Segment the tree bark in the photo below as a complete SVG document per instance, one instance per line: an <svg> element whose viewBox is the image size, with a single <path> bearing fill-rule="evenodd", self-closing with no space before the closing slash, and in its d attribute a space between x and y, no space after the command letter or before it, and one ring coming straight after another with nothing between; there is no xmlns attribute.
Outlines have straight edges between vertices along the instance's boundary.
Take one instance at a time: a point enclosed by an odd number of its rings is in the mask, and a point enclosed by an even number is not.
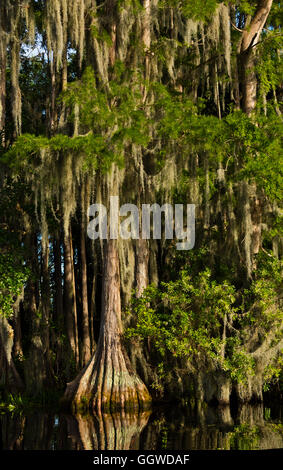
<svg viewBox="0 0 283 470"><path fill-rule="evenodd" d="M39 395L42 391L47 381L47 369L48 371L42 338L41 317L37 307L37 283L36 278L38 278L37 243L37 235L31 232L29 227L26 238L26 246L28 253L30 253L29 265L32 273L27 285L26 292L26 308L31 324L31 342L26 361L24 363L25 383L28 394L35 396Z"/></svg>
<svg viewBox="0 0 283 470"><path fill-rule="evenodd" d="M149 406L151 399L146 387L133 371L122 344L121 335L122 331L121 312L120 285L119 260L116 240L109 240L106 245L103 282L101 328L96 354L75 380L67 385L64 401L71 404L74 411L86 407L90 407L99 411L132 410L144 409Z"/></svg>
<svg viewBox="0 0 283 470"><path fill-rule="evenodd" d="M242 33L242 37L240 51L240 59L242 94L242 109L249 117L255 109L257 96L257 80L255 68L256 50L256 45L258 42L264 26L270 12L272 6L273 0L259 0L258 3L257 9L254 16L249 24Z"/></svg>
<svg viewBox="0 0 283 470"><path fill-rule="evenodd" d="M78 343L77 316L76 304L75 291L74 281L73 260L72 235L71 228L69 228L69 233L64 235L64 310L66 321L66 326L68 342L75 365L77 368L79 364Z"/></svg>
<svg viewBox="0 0 283 470"><path fill-rule="evenodd" d="M21 379L16 369L13 361L12 354L14 339L14 335L13 330L7 319L0 313L0 384L1 388L4 387L5 391L14 393L17 392L22 391L24 387Z"/></svg>
<svg viewBox="0 0 283 470"><path fill-rule="evenodd" d="M88 196L87 181L84 181L82 185L82 199L81 204L82 208L81 221L81 231L80 235L81 239L81 278L82 300L82 365L85 366L91 358L91 344L90 335L89 314L88 303L87 268L86 239L86 234L87 230L86 223L86 207Z"/></svg>
<svg viewBox="0 0 283 470"><path fill-rule="evenodd" d="M0 41L0 145L5 146L5 125L6 95L6 47L7 47L5 38L1 38Z"/></svg>
<svg viewBox="0 0 283 470"><path fill-rule="evenodd" d="M62 280L62 265L61 267L62 262L61 251L60 234L57 232L55 235L53 242L54 266L54 274L55 296L55 321L60 331L64 330L63 329L63 303Z"/></svg>
<svg viewBox="0 0 283 470"><path fill-rule="evenodd" d="M148 270L149 254L148 245L146 240L140 239L137 243L136 267L137 294L138 299L142 295L144 290L148 285Z"/></svg>
<svg viewBox="0 0 283 470"><path fill-rule="evenodd" d="M50 294L50 287L49 264L49 247L46 247L45 252L43 249L42 256L42 284L41 288L42 296L41 300L42 306L42 333L43 345L45 353L49 356L50 340L50 336L49 332L50 326Z"/></svg>

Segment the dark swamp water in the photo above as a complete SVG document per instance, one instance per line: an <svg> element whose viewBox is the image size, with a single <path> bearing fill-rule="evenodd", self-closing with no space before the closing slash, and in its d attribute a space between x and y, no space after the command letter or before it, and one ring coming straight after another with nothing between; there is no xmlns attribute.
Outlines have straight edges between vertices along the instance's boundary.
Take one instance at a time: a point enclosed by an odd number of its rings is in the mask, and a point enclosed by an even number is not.
<svg viewBox="0 0 283 470"><path fill-rule="evenodd" d="M179 408L173 406L139 414L113 414L78 416L63 414L55 414L48 411L38 410L25 414L13 414L9 413L0 415L0 449L5 450L158 450L240 450L273 449L283 448L283 407L268 407L261 406L243 406L232 414L229 407L224 408L206 407L205 411L196 413L188 408Z"/></svg>

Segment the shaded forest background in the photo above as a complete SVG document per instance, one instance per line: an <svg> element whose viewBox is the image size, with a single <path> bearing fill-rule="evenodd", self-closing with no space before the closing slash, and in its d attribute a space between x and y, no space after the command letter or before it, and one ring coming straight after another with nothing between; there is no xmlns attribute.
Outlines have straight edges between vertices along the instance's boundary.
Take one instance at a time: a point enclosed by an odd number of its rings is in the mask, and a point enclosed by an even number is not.
<svg viewBox="0 0 283 470"><path fill-rule="evenodd" d="M1 135L0 308L0 379L3 397L23 393L33 399L43 400L55 391L65 392L64 401L75 409L140 409L148 407L152 399L159 401L177 399L185 403L206 402L220 403L262 401L264 392L282 393L282 208L282 11L279 0L240 1L78 0L0 1L0 131ZM110 195L119 195L120 204L167 203L196 204L196 247L190 252L177 252L174 240L90 240L87 236L87 207L100 201L108 208Z"/></svg>

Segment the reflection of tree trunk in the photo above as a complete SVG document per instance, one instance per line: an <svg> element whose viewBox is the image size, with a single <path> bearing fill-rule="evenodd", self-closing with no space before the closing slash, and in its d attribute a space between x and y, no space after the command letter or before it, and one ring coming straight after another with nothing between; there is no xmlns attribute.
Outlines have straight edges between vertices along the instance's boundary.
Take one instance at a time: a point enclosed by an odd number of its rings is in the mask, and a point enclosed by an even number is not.
<svg viewBox="0 0 283 470"><path fill-rule="evenodd" d="M0 425L0 450L21 450L23 446L24 431L26 419L25 417L19 414L13 415L7 414L1 416Z"/></svg>
<svg viewBox="0 0 283 470"><path fill-rule="evenodd" d="M121 337L122 328L121 319L120 282L118 253L116 240L109 240L106 246L103 282L101 328L96 354L85 368L74 381L68 384L65 394L65 401L71 402L74 408L79 408L87 405L97 410L142 409L151 402L150 396L145 386L133 371L128 358L122 346Z"/></svg>
<svg viewBox="0 0 283 470"><path fill-rule="evenodd" d="M28 414L26 418L26 423L24 431L24 449L29 450L47 450L51 449L51 445L53 434L54 420L54 416L49 414L40 412L38 413Z"/></svg>
<svg viewBox="0 0 283 470"><path fill-rule="evenodd" d="M86 415L78 415L73 419L77 423L73 423L68 417L68 433L73 441L73 445L84 450L133 450L139 448L138 442L140 434L147 424L151 412L143 412L139 414L134 414L121 412L121 413L110 414Z"/></svg>

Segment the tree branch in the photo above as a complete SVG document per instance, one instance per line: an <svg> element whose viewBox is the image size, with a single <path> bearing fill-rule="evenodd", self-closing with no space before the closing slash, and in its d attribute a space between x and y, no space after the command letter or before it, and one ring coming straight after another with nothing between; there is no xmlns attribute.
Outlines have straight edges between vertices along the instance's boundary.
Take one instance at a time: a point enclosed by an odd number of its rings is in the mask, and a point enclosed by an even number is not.
<svg viewBox="0 0 283 470"><path fill-rule="evenodd" d="M269 14L272 6L273 0L259 0L257 10L252 20L247 29L244 30L242 39L241 50L243 52L247 51L254 43L255 41L258 42L258 39L263 29Z"/></svg>

